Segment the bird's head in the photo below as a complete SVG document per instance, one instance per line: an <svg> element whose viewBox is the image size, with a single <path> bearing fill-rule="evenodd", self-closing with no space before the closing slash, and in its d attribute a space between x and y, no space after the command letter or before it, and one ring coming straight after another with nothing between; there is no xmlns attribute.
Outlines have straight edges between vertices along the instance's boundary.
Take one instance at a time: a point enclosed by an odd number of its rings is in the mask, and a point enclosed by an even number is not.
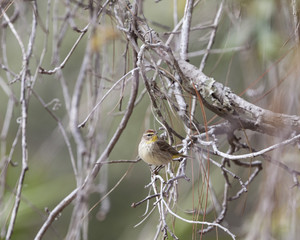
<svg viewBox="0 0 300 240"><path fill-rule="evenodd" d="M157 141L158 137L156 131L155 131L151 129L147 130L143 135L143 139L150 142L153 142Z"/></svg>

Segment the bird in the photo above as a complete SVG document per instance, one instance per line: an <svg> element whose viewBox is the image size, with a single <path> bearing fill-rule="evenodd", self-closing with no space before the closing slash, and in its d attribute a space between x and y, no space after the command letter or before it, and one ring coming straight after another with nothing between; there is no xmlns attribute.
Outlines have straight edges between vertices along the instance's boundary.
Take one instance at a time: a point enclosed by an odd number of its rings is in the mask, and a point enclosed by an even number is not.
<svg viewBox="0 0 300 240"><path fill-rule="evenodd" d="M159 138L156 131L152 130L153 129L148 129L143 135L139 144L138 150L138 154L141 159L145 162L150 165L158 166L165 165L172 161L174 159L182 157L187 157L179 152L165 141Z"/></svg>

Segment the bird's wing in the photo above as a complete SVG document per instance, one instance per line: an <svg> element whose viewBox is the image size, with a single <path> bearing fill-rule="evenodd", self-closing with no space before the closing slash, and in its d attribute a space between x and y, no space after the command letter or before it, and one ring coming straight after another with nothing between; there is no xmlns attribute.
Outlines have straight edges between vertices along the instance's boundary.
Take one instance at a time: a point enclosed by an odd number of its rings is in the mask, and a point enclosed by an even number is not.
<svg viewBox="0 0 300 240"><path fill-rule="evenodd" d="M180 155L180 153L166 142L163 140L157 140L157 143L161 151L165 151L169 152L173 155Z"/></svg>

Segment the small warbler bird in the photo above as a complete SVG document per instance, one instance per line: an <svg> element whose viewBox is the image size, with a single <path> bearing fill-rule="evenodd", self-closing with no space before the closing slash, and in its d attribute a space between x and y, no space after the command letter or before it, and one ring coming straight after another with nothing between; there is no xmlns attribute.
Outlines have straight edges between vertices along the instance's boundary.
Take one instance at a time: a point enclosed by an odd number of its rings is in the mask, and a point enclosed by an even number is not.
<svg viewBox="0 0 300 240"><path fill-rule="evenodd" d="M143 134L143 135L139 144L138 153L140 158L145 162L151 165L159 166L161 165L165 165L172 161L172 159L183 157L187 157L186 156L181 154L175 149L171 146L165 141L159 138L157 134L154 130L150 129Z"/></svg>

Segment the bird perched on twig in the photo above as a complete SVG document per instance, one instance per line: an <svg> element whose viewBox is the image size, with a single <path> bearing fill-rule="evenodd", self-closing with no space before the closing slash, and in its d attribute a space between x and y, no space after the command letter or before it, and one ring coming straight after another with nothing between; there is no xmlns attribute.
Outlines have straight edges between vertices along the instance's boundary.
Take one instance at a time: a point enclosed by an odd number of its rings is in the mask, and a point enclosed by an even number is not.
<svg viewBox="0 0 300 240"><path fill-rule="evenodd" d="M161 165L165 165L172 161L174 159L182 157L187 157L179 152L165 141L159 138L155 130L149 129L143 135L139 144L138 153L140 158L145 162L151 165L159 166Z"/></svg>

